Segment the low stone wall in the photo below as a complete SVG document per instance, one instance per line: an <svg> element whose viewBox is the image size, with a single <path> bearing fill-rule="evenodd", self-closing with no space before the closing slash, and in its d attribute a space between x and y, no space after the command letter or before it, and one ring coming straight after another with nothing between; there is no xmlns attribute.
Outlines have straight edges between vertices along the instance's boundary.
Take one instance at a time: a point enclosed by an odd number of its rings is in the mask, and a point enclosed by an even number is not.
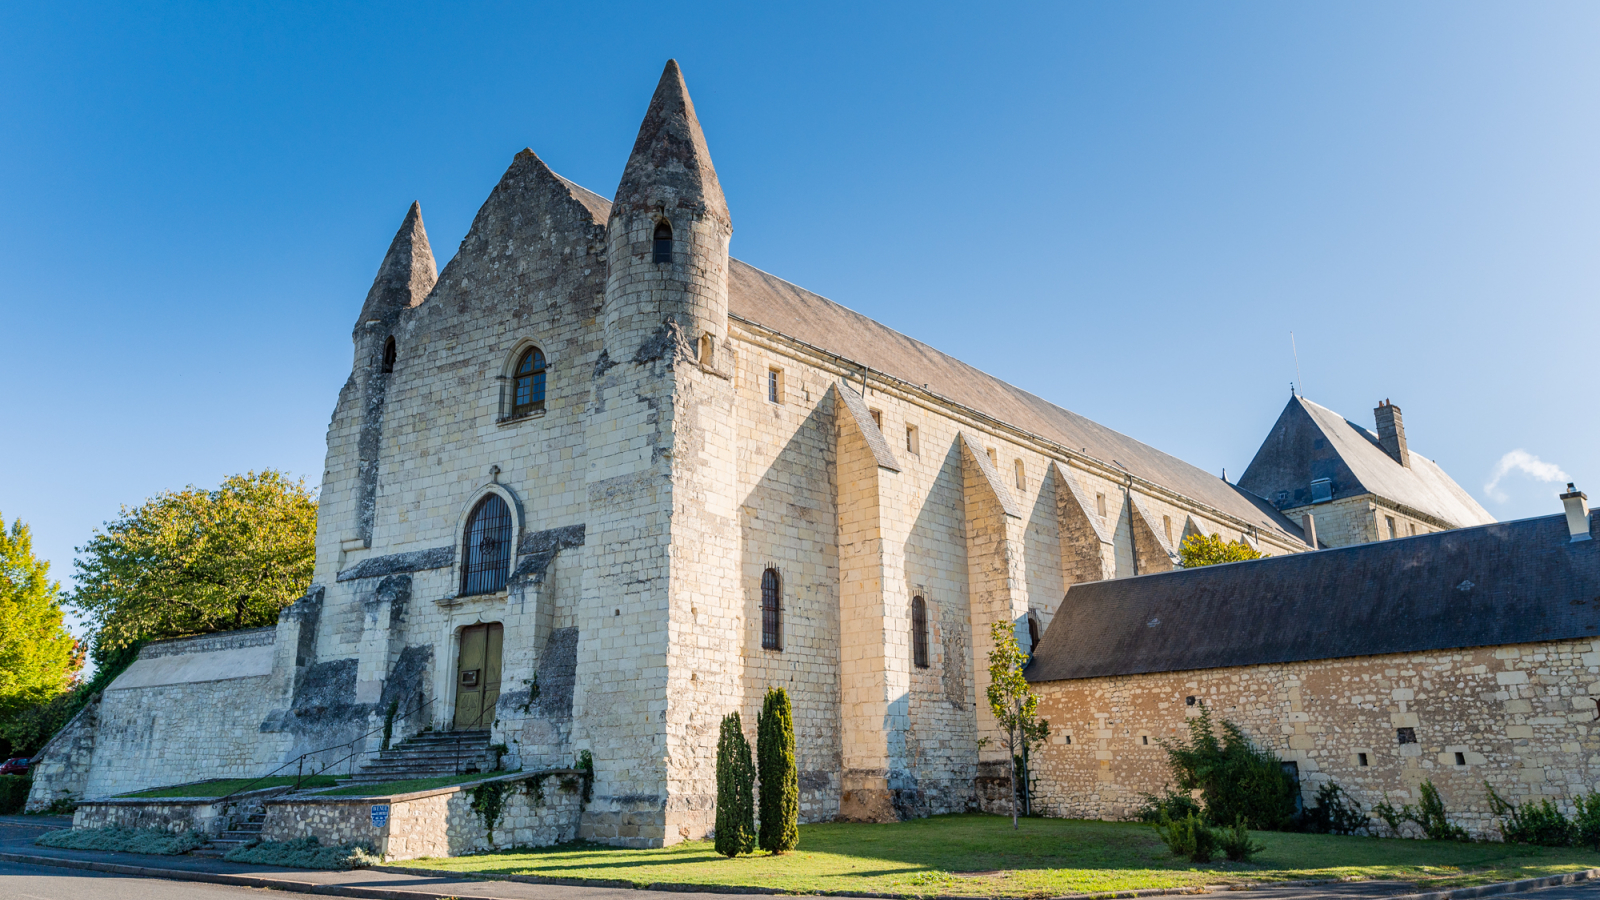
<svg viewBox="0 0 1600 900"><path fill-rule="evenodd" d="M546 846L576 839L582 810L582 773L575 770L554 770L545 772L509 775L479 783L405 794L362 797L298 796L267 801L263 840L282 841L312 835L325 845L362 843L391 860L453 856L504 848ZM486 797L497 792L502 810L491 831L483 813L471 809L475 795Z"/></svg>
<svg viewBox="0 0 1600 900"><path fill-rule="evenodd" d="M1143 794L1158 793L1172 780L1161 740L1187 738L1187 725L1205 703L1216 722L1236 722L1251 739L1295 766L1308 805L1322 783L1335 782L1370 811L1379 802L1416 803L1421 782L1431 781L1439 791L1452 820L1479 837L1499 838L1486 796L1485 780L1502 796L1517 803L1549 799L1570 816L1575 796L1600 788L1600 728L1596 728L1596 695L1600 695L1600 641L1582 640L1036 683L1040 714L1051 723L1051 738L1032 755L1038 805L1050 816L1120 819L1134 815Z"/></svg>
<svg viewBox="0 0 1600 900"><path fill-rule="evenodd" d="M83 802L78 805L73 817L73 829L87 829L113 826L132 829L158 829L177 833L192 830L205 834L215 835L227 830L233 818L241 816L245 809L258 807L263 800L287 792L288 788L279 787L245 793L226 798L140 798L106 799Z"/></svg>

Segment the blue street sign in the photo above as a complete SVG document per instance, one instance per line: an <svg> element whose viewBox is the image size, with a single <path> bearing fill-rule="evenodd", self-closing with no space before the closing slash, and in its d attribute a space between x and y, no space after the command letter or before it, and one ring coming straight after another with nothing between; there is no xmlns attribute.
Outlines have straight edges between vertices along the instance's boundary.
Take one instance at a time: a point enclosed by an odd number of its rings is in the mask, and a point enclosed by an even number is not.
<svg viewBox="0 0 1600 900"><path fill-rule="evenodd" d="M389 819L390 807L388 804L372 805L370 813L372 826L375 828L382 828L387 825Z"/></svg>

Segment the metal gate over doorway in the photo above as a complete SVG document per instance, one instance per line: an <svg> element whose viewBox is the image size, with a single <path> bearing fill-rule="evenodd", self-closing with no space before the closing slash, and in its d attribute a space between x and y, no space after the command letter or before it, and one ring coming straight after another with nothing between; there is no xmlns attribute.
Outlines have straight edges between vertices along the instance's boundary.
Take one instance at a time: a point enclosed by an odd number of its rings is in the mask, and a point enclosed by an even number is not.
<svg viewBox="0 0 1600 900"><path fill-rule="evenodd" d="M487 729L492 725L495 705L500 692L503 627L501 623L487 623L467 627L461 631L456 681L455 730L474 730Z"/></svg>

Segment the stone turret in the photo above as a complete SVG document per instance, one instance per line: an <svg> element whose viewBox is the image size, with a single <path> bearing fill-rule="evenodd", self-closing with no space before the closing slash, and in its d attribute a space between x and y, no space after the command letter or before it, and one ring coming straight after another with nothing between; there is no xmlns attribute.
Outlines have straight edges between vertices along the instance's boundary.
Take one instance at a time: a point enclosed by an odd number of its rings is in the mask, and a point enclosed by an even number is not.
<svg viewBox="0 0 1600 900"><path fill-rule="evenodd" d="M731 219L698 119L677 63L669 60L653 95L613 202L607 233L608 270L605 305L605 351L610 362L624 362L641 355L660 357L668 347L691 357L715 353L725 340L727 327L727 272Z"/></svg>

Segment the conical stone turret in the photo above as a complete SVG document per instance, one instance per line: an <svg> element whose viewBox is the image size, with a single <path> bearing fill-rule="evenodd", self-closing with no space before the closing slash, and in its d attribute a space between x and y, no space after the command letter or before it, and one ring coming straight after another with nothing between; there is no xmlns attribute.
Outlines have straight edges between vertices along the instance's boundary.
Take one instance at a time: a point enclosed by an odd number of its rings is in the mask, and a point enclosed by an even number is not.
<svg viewBox="0 0 1600 900"><path fill-rule="evenodd" d="M612 206L607 239L609 269L606 294L605 347L610 363L698 355L704 345L712 351L724 341L727 324L727 265L731 220L694 107L676 62L669 59L649 105Z"/></svg>
<svg viewBox="0 0 1600 900"><path fill-rule="evenodd" d="M414 202L390 245L364 303L356 324L358 332L363 325L382 323L392 319L399 311L420 305L432 289L437 279L436 263L423 225L419 203Z"/></svg>

